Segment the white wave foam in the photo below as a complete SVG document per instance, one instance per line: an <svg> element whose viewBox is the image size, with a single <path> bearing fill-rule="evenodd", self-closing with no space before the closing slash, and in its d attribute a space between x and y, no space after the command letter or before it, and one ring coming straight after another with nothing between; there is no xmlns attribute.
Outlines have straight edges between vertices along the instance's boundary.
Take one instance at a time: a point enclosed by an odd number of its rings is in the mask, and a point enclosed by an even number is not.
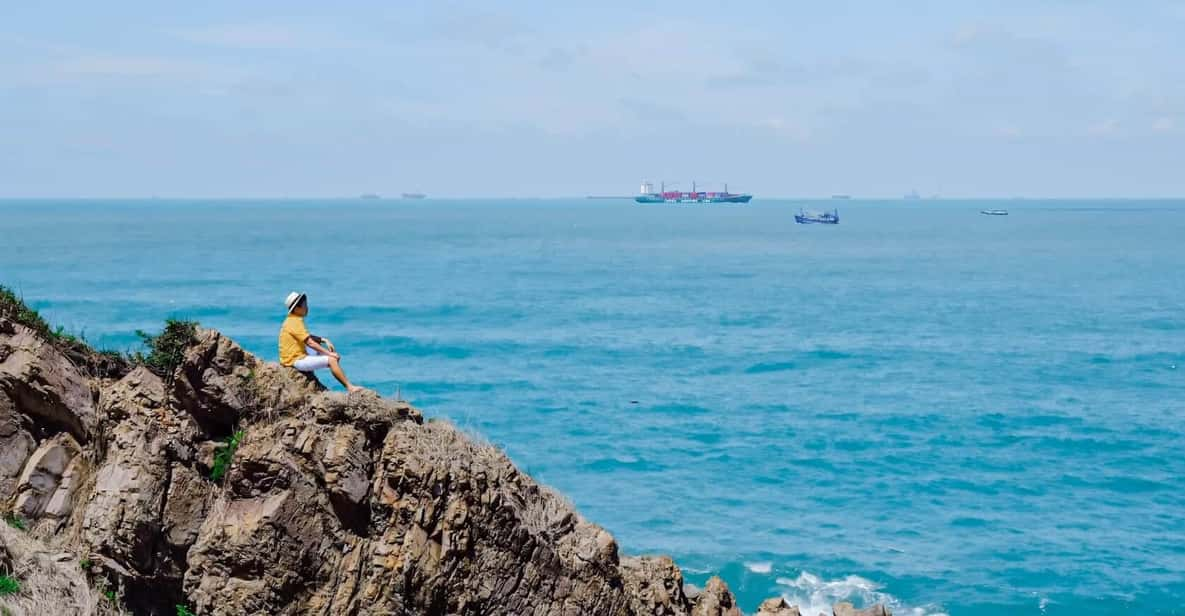
<svg viewBox="0 0 1185 616"><path fill-rule="evenodd" d="M751 572L759 574L769 574L772 570L772 562L746 562L745 567Z"/></svg>
<svg viewBox="0 0 1185 616"><path fill-rule="evenodd" d="M879 586L867 579L853 575L834 580L825 580L804 570L796 579L780 577L775 580L777 584L784 587L783 596L788 603L799 606L801 613L805 616L815 616L819 614L831 614L833 605L841 601L849 601L861 608L877 603L883 603L899 616L948 616L943 612L933 607L912 607L903 605L897 598L879 590Z"/></svg>

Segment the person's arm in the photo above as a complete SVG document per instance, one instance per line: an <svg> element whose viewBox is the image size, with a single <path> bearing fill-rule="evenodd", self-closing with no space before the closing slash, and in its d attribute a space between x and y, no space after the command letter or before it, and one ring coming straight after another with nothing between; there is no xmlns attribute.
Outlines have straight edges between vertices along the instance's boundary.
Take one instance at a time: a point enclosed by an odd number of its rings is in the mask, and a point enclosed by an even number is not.
<svg viewBox="0 0 1185 616"><path fill-rule="evenodd" d="M331 356L340 360L340 356L332 350L332 346L330 343L328 348L322 345L322 341L328 344L327 340L310 334L305 340L305 344L322 355Z"/></svg>

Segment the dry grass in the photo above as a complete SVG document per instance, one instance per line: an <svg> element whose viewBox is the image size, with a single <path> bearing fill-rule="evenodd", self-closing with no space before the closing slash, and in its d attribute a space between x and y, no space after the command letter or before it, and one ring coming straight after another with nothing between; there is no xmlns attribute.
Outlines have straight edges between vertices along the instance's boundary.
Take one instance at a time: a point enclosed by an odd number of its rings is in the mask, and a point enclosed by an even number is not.
<svg viewBox="0 0 1185 616"><path fill-rule="evenodd" d="M445 419L433 419L421 426L408 426L399 437L408 440L402 445L433 468L447 468L451 465L459 465L472 474L481 471L503 478L499 489L513 506L521 523L534 534L549 541L570 530L580 518L573 503L559 491L537 482L528 474L518 470L504 452L479 435L466 433Z"/></svg>
<svg viewBox="0 0 1185 616"><path fill-rule="evenodd" d="M401 449L433 468L447 468L455 464L465 467L470 473L480 469L488 471L499 471L513 465L502 451L478 436L464 433L448 420L442 419L433 419L422 425L410 425L398 426Z"/></svg>
<svg viewBox="0 0 1185 616"><path fill-rule="evenodd" d="M5 525L0 527L0 549L8 554L5 573L20 581L20 588L18 592L0 597L0 613L10 616L78 615L83 616L122 616L128 613L90 585L77 559L71 555L53 551L39 541Z"/></svg>

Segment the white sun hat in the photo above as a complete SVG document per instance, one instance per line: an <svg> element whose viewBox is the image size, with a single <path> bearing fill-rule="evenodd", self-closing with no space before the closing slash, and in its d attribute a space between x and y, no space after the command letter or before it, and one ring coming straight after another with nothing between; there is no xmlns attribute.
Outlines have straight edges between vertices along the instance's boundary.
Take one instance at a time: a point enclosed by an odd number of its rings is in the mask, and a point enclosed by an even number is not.
<svg viewBox="0 0 1185 616"><path fill-rule="evenodd" d="M285 301L285 302L289 315L305 296L306 294L294 291L289 293Z"/></svg>

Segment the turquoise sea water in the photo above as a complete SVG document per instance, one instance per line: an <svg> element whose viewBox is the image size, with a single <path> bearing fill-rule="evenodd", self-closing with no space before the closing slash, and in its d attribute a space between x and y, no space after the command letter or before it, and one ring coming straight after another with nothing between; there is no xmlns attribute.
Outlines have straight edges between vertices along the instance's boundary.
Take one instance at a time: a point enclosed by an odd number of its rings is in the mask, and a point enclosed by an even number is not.
<svg viewBox="0 0 1185 616"><path fill-rule="evenodd" d="M52 320L104 347L130 348L137 328L156 328L166 316L196 318L273 360L284 295L293 288L311 294L310 329L334 339L353 378L388 395L396 392L503 447L520 466L566 493L586 516L613 531L625 552L668 552L698 584L715 572L726 578L747 611L779 592L816 610L837 598L890 601L899 614L1068 614L1183 613L1185 586L1185 201L842 202L838 227L796 226L791 217L801 202L755 201L750 207L686 208L603 201L14 201L0 202L0 283L15 287ZM981 216L986 207L1007 207L1011 217Z"/></svg>

